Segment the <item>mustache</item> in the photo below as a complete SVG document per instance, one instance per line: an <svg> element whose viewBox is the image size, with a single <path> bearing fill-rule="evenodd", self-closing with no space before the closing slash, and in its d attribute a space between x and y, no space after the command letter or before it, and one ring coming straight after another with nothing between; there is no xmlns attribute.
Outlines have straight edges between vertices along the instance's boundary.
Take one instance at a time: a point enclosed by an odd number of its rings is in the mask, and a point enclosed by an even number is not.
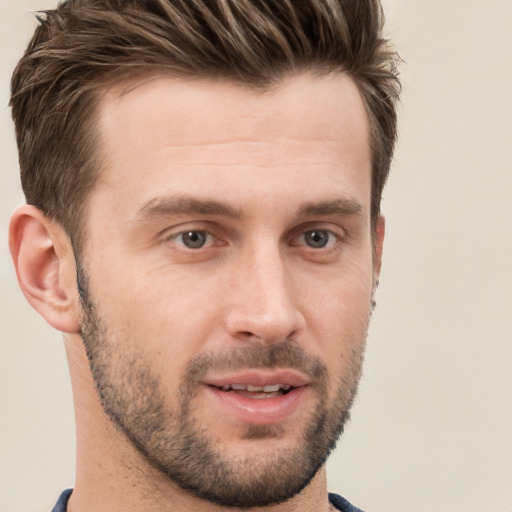
<svg viewBox="0 0 512 512"><path fill-rule="evenodd" d="M315 381L326 379L327 369L325 365L319 358L310 355L294 340L287 339L270 345L247 345L217 352L208 352L199 355L192 359L187 367L183 381L189 385L195 384L203 380L209 371L222 372L246 369L289 369L299 371Z"/></svg>

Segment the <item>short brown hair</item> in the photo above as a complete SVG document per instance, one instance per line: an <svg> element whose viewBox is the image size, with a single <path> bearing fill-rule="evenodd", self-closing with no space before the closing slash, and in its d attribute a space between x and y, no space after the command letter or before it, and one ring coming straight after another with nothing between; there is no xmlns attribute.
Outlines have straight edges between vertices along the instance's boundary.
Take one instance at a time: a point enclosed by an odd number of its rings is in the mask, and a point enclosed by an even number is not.
<svg viewBox="0 0 512 512"><path fill-rule="evenodd" d="M101 144L94 129L95 107L105 87L116 81L139 75L163 72L185 78L227 79L252 87L267 87L290 73L305 70L346 72L357 84L364 100L370 121L372 160L372 185L371 214L373 226L379 216L382 191L387 178L396 138L396 104L400 88L396 69L397 57L382 35L383 15L379 0L68 0L60 3L57 9L37 14L40 24L13 75L11 103L19 151L22 185L27 201L39 208L50 218L62 224L75 243L75 249L81 245L82 218L87 197L93 187L101 165L98 148Z"/></svg>

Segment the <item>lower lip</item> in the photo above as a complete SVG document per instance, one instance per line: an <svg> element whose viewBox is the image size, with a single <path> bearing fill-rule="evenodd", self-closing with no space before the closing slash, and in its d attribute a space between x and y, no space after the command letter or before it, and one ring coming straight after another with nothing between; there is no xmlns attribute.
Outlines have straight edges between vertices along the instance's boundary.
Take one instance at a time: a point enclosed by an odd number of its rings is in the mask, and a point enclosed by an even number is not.
<svg viewBox="0 0 512 512"><path fill-rule="evenodd" d="M256 425L272 424L281 422L289 417L298 409L305 397L307 386L292 389L286 394L280 396L269 398L251 398L240 395L234 392L226 392L212 386L205 386L206 390L212 395L220 406L229 414L235 417L240 421Z"/></svg>

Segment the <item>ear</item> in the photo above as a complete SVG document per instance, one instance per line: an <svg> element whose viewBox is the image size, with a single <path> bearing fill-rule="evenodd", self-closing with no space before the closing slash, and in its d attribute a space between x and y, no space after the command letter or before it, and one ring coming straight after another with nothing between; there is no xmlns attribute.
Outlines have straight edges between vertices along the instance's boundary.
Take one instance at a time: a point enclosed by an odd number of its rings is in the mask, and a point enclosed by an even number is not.
<svg viewBox="0 0 512 512"><path fill-rule="evenodd" d="M62 227L48 219L41 210L29 205L24 205L15 210L11 218L9 230L9 244L20 287L25 296L34 309L40 313L50 325L63 332L72 333L79 333L79 305L76 278L75 258L70 240Z"/></svg>
<svg viewBox="0 0 512 512"><path fill-rule="evenodd" d="M385 234L385 218L381 215L379 217L375 228L373 246L374 244L374 281L377 282L380 275L381 268L382 262L383 246Z"/></svg>

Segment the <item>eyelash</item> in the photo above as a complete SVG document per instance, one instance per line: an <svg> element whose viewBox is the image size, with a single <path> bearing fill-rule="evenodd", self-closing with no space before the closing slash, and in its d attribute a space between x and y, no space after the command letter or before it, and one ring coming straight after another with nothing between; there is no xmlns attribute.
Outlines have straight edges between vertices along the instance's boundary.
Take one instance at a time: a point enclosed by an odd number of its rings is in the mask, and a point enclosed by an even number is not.
<svg viewBox="0 0 512 512"><path fill-rule="evenodd" d="M303 245L311 249L315 250L328 249L330 248L342 239L339 235L332 230L327 229L323 228L314 228L306 230L299 235L298 239L304 239L309 234L314 234L314 233L318 234L327 235L329 238L324 246L317 247L313 247L305 242L305 239Z"/></svg>
<svg viewBox="0 0 512 512"><path fill-rule="evenodd" d="M185 243L180 243L176 241L179 238L191 233L196 233L196 234L200 233L205 235L207 240L209 237L213 239L213 243L208 244L207 247L214 245L217 238L214 233L210 232L209 230L203 229L189 229L173 234L170 236L166 237L166 241L173 242L187 249L192 250L197 250L205 248L204 244L196 248L192 247L188 247Z"/></svg>
<svg viewBox="0 0 512 512"><path fill-rule="evenodd" d="M290 245L294 247L302 246L307 249L313 251L318 252L322 250L327 251L332 250L347 236L345 232L339 233L335 230L320 226L312 226L307 229L302 226L299 233L290 237L291 240ZM175 243L186 250L195 251L208 248L217 245L224 245L219 237L212 231L202 228L189 228L165 237L165 241ZM329 237L326 245L318 247L312 247L305 242L301 243L296 242L307 235L315 232L325 234ZM206 238L205 244L198 247L188 247L183 241L182 237L190 233L203 234ZM208 244L208 238L212 239Z"/></svg>

